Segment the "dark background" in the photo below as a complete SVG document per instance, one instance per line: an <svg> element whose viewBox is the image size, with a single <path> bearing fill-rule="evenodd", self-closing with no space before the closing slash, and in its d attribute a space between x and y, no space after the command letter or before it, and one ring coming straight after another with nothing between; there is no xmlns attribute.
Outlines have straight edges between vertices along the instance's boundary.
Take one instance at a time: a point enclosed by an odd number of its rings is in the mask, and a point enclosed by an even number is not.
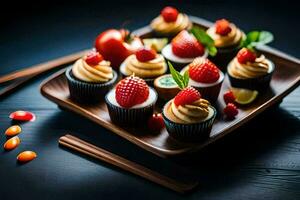
<svg viewBox="0 0 300 200"><path fill-rule="evenodd" d="M0 100L0 131L4 132L11 123L7 116L10 112L20 109L29 110L37 114L37 121L22 124L23 131L20 135L21 146L10 152L0 152L0 199L118 199L122 198L135 199L259 199L300 199L300 90L296 89L293 93L286 97L279 107L274 107L228 137L192 157L181 160L167 160L156 157L85 119L71 113L59 110L56 105L43 98L39 93L38 87L41 81L51 74L50 72L34 80L18 91ZM0 16L0 75L80 50L91 47L94 39L100 31L113 27L125 27L132 30L148 24L160 11L163 6L172 5L189 14L213 21L219 18L226 17L244 30L262 29L271 31L275 36L275 41L270 45L290 54L300 58L299 33L299 5L291 1L285 1L280 3L255 1L207 1L112 1L108 2L92 1L46 1L35 3L28 1L20 3L14 1L3 7ZM57 138L66 133L71 133L94 143L102 147L148 167L174 176L176 165L184 165L195 179L199 179L201 185L195 192L184 197L154 184L105 164L58 147ZM15 161L16 155L23 150L34 150L39 154L37 159L25 165L18 165ZM7 138L1 133L0 144L4 143Z"/></svg>

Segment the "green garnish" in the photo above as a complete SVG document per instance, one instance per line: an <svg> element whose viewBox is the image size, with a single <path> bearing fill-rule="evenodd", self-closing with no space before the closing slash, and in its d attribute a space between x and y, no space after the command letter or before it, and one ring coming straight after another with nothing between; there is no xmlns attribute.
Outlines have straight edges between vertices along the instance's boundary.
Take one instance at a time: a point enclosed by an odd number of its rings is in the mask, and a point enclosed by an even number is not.
<svg viewBox="0 0 300 200"><path fill-rule="evenodd" d="M245 39L242 41L241 46L241 47L245 47L251 50L254 50L255 47L261 45L267 44L273 41L274 37L273 34L267 31L252 31L247 34Z"/></svg>
<svg viewBox="0 0 300 200"><path fill-rule="evenodd" d="M189 78L188 70L185 71L184 75L181 75L178 71L177 72L174 68L172 64L168 61L168 65L172 76L174 80L180 89L183 89L187 87L188 86Z"/></svg>
<svg viewBox="0 0 300 200"><path fill-rule="evenodd" d="M215 56L217 53L217 49L214 45L214 41L202 28L195 26L193 26L191 30L191 32L195 37L195 38L199 41L206 47L208 51L210 56Z"/></svg>

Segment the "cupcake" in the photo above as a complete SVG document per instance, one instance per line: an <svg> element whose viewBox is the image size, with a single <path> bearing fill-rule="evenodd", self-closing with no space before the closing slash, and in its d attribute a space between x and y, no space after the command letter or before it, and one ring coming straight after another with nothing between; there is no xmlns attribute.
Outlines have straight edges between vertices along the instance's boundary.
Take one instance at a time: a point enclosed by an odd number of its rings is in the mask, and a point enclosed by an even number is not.
<svg viewBox="0 0 300 200"><path fill-rule="evenodd" d="M202 96L203 97L213 103L217 101L224 78L224 75L222 71L218 69L218 67L213 63L210 60L202 58L196 58L195 60L181 71L182 75L186 71L188 71L189 77L189 86L192 86L200 92Z"/></svg>
<svg viewBox="0 0 300 200"><path fill-rule="evenodd" d="M268 59L263 55L258 56L257 58L256 53L251 50L243 47L228 65L227 69L230 82L233 87L243 88L261 91L265 89L269 86L275 67L272 61Z"/></svg>
<svg viewBox="0 0 300 200"><path fill-rule="evenodd" d="M174 80L171 74L166 74L159 77L154 80L154 87L158 94L158 96L161 100L165 102L175 97L176 95L180 90L180 89Z"/></svg>
<svg viewBox="0 0 300 200"><path fill-rule="evenodd" d="M150 88L143 79L133 75L123 79L117 84L116 88L112 90L105 96L105 100L109 113L110 118L113 123L123 126L128 127L133 127L140 126L144 125L147 121L152 115L157 98L157 94L154 89Z"/></svg>
<svg viewBox="0 0 300 200"><path fill-rule="evenodd" d="M69 88L70 94L70 98L77 102L84 103L96 103L100 101L103 97L113 86L117 79L117 74L112 68L109 61L103 60L103 57L97 52L91 51L86 55L75 62L72 67L66 70L66 76Z"/></svg>
<svg viewBox="0 0 300 200"><path fill-rule="evenodd" d="M214 40L214 44L218 51L217 55L211 59L217 64L217 65L223 67L221 68L224 72L226 69L226 67L230 60L235 56L239 49L242 41L245 37L245 34L237 27L232 23L225 19L221 19L216 21L214 25L207 30L207 34Z"/></svg>
<svg viewBox="0 0 300 200"><path fill-rule="evenodd" d="M164 58L161 54L157 54L154 49L143 48L138 50L135 54L131 55L122 63L120 67L120 71L123 76L129 76L133 74L145 80L149 85L153 85L153 82L155 78L167 72L167 66Z"/></svg>
<svg viewBox="0 0 300 200"><path fill-rule="evenodd" d="M170 100L163 108L163 112L162 112L167 131L170 136L180 141L195 142L195 141L204 140L208 138L211 131L212 126L216 116L216 109L210 105L209 101L202 98L198 90L194 88L189 86L177 94L174 99Z"/></svg>
<svg viewBox="0 0 300 200"><path fill-rule="evenodd" d="M162 51L162 55L170 62L171 62L175 69L180 70L185 66L192 62L196 57L199 57L206 58L208 54L208 51L206 50L204 45L194 37L194 35L185 30L182 30L171 42L171 43L165 46Z"/></svg>
<svg viewBox="0 0 300 200"><path fill-rule="evenodd" d="M162 10L160 15L153 20L150 25L152 29L156 36L163 37L168 37L170 38L174 36L183 30L187 30L191 28L192 27L192 23L187 15L182 13L179 13L177 9L167 6L169 7L166 7Z"/></svg>

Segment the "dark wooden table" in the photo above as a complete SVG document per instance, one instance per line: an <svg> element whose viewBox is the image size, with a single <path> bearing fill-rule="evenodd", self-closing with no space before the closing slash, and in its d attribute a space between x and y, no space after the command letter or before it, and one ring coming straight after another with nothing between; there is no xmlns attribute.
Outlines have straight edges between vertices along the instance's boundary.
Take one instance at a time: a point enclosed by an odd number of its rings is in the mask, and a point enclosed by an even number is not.
<svg viewBox="0 0 300 200"><path fill-rule="evenodd" d="M174 173L174 165L184 165L193 176L202 183L194 193L184 196L188 199L300 199L300 89L298 88L277 107L273 108L221 141L188 158L172 160L160 159L87 120L74 114L58 109L56 105L43 98L39 92L39 83L53 72L50 72L36 79L14 93L0 100L0 131L3 133L11 124L8 114L13 111L21 109L33 111L37 116L37 121L22 124L23 131L20 135L21 141L20 147L10 152L1 151L0 166L0 199L119 199L123 198L134 199L179 199L183 196L105 164L59 147L57 139L65 133L70 133L93 142L110 151L164 173ZM132 30L148 23L159 11L163 4L138 2L105 4L81 3L56 3L47 6L37 5L33 8L27 5L23 11L13 13L14 6L9 8L10 14L1 19L0 44L0 75L89 47L93 44L93 40L97 33L107 28L125 26ZM254 29L264 29L272 31L276 38L272 46L300 58L299 31L298 21L300 17L297 6L290 3L277 5L253 3L247 7L234 1L227 3L205 1L197 4L189 1L176 6L192 15L214 20L225 16L233 21L246 31ZM21 166L16 163L16 155L23 150L35 150L38 154L38 158L32 162ZM0 138L1 146L5 141L5 135L1 133Z"/></svg>

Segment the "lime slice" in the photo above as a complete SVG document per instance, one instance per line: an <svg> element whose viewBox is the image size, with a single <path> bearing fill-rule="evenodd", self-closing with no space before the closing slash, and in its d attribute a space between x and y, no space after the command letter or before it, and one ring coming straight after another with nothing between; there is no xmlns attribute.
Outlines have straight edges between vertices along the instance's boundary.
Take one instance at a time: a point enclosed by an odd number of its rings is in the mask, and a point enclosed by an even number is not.
<svg viewBox="0 0 300 200"><path fill-rule="evenodd" d="M145 47L152 48L158 52L162 52L160 51L167 45L168 41L168 39L166 38L146 38L148 39L143 39L143 44L144 42Z"/></svg>
<svg viewBox="0 0 300 200"><path fill-rule="evenodd" d="M258 91L254 90L245 89L241 88L233 88L231 89L233 93L236 98L235 102L236 101L239 104L246 105L244 104L249 104L255 100L258 94Z"/></svg>

